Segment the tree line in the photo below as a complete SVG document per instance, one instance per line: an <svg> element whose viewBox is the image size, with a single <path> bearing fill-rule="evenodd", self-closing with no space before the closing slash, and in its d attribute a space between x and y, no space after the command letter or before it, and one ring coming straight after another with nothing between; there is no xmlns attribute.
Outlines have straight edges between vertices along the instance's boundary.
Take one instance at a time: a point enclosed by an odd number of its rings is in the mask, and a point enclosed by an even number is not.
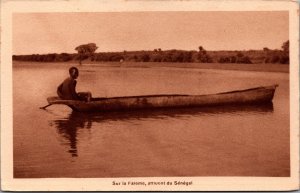
<svg viewBox="0 0 300 193"><path fill-rule="evenodd" d="M95 53L98 47L93 43L81 45L74 49L79 53L61 53L59 54L55 53L47 54L17 55L13 55L13 60L22 61L45 62L58 62L77 61L81 64L82 61L115 62L122 62L126 61L131 62L168 62L191 63L243 63L247 64L256 63L274 63L289 64L289 41L285 41L282 46L282 49L273 50L265 47L261 50L235 51L207 51L200 45L197 50L193 50L189 51L172 49L173 50L163 50L160 48L149 51L128 51L124 50L123 52L101 52Z"/></svg>

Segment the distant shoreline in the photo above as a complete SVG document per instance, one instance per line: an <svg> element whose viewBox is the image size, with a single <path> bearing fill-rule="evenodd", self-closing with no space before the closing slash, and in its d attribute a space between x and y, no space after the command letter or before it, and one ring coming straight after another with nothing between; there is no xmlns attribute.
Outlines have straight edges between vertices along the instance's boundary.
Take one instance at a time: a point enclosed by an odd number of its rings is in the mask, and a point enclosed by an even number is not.
<svg viewBox="0 0 300 193"><path fill-rule="evenodd" d="M92 66L93 67L119 67L126 68L131 67L142 68L161 67L184 68L206 69L227 70L247 71L268 72L276 72L289 73L289 64L273 64L269 63L265 64L250 64L228 63L183 63L161 62L107 62L83 61L82 67ZM63 65L72 66L76 66L80 67L78 63L73 61L65 62L37 62L13 61L13 66L23 66L28 64L42 66L46 65L65 66Z"/></svg>
<svg viewBox="0 0 300 193"><path fill-rule="evenodd" d="M172 62L177 63L224 63L241 64L239 63L248 64L264 64L268 63L275 64L289 64L289 41L285 41L282 46L282 50L277 49L273 50L265 47L261 50L243 50L221 51L223 50L215 51L207 51L201 46L198 47L199 50L176 50L178 49L165 50L157 49L145 51L146 50L135 51L109 52L95 52L98 48L95 43L92 43L81 45L74 49L79 53L55 53L41 54L19 55L13 55L12 59L16 61L50 62L86 61L107 62L155 62L168 63Z"/></svg>

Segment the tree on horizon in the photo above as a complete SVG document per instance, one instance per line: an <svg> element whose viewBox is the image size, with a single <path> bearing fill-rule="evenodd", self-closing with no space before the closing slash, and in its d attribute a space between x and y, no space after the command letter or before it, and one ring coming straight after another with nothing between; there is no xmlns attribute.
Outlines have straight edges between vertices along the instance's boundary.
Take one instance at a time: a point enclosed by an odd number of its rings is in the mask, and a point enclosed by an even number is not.
<svg viewBox="0 0 300 193"><path fill-rule="evenodd" d="M87 43L89 44L85 44L77 46L75 49L78 53L79 55L79 63L81 66L82 62L83 57L81 56L92 56L94 54L98 47L97 47L95 43Z"/></svg>
<svg viewBox="0 0 300 193"><path fill-rule="evenodd" d="M287 41L283 43L282 48L285 53L289 53L289 40L287 40Z"/></svg>

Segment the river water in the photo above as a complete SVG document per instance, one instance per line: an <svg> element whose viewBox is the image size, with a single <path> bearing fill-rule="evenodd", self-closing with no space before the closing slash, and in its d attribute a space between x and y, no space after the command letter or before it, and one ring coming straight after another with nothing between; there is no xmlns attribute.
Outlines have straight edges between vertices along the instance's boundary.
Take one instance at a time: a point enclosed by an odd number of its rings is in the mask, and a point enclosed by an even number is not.
<svg viewBox="0 0 300 193"><path fill-rule="evenodd" d="M157 94L208 94L267 85L279 84L274 97L272 105L237 107L191 108L129 112L101 113L85 114L72 112L68 107L62 105L50 106L47 111L38 108L47 104L46 97L55 96L57 87L68 75L68 69L72 64L39 64L21 63L13 65L13 120L14 178L66 177L129 177L168 176L290 176L289 141L289 73L237 71L209 69L165 67L145 67L98 65L84 65L79 67L80 73L77 86L77 91L91 91L95 97L104 97Z"/></svg>

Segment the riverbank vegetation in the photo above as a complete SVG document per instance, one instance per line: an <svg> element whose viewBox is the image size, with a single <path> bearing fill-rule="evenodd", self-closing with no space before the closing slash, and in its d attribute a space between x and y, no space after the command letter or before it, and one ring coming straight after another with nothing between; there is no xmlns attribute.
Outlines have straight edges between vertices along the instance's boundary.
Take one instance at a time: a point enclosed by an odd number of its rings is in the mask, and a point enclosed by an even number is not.
<svg viewBox="0 0 300 193"><path fill-rule="evenodd" d="M13 60L20 61L45 62L58 62L77 61L80 63L85 60L98 62L122 62L126 61L131 62L162 62L185 63L240 63L249 64L272 63L289 64L289 41L287 41L282 44L282 49L277 49L273 50L266 47L261 50L227 51L207 51L200 45L197 50L178 50L174 49L170 50L163 50L159 48L149 51L127 51L125 50L121 52L94 52L98 47L93 43L83 45L76 47L77 53L59 53L42 54L20 55L13 55Z"/></svg>

